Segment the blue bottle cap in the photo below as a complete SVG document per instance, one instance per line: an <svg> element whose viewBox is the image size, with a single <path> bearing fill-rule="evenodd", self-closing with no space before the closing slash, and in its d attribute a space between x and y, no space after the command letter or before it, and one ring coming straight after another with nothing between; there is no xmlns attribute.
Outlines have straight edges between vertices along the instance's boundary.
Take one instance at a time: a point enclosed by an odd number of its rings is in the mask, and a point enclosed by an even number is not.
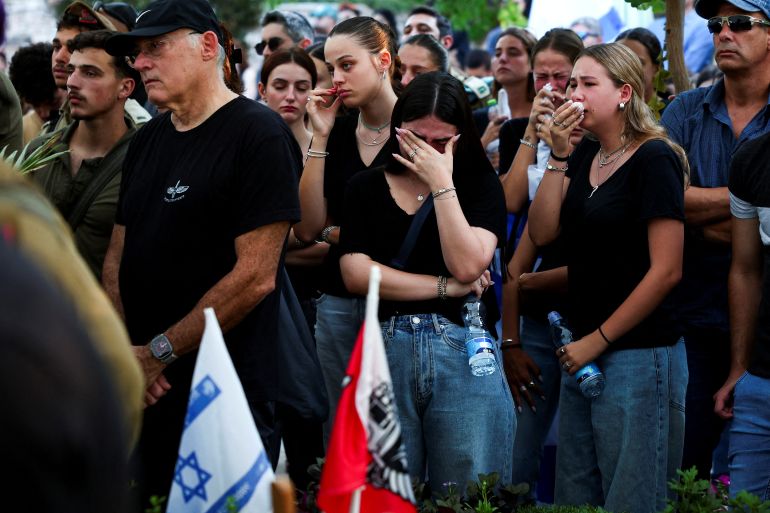
<svg viewBox="0 0 770 513"><path fill-rule="evenodd" d="M558 321L562 319L562 317L558 312L554 311L548 313L548 320L550 324L554 324Z"/></svg>

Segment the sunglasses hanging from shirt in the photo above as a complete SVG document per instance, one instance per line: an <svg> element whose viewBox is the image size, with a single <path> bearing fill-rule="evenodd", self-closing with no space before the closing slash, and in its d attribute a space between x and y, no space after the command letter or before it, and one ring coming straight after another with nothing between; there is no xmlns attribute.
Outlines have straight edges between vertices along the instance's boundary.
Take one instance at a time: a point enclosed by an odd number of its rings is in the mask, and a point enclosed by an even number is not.
<svg viewBox="0 0 770 513"><path fill-rule="evenodd" d="M754 24L757 24L765 26L770 26L770 22L766 20L761 19L746 15L733 15L729 16L718 16L708 19L707 26L710 33L715 34L720 33L726 22L729 28L732 32L750 31Z"/></svg>

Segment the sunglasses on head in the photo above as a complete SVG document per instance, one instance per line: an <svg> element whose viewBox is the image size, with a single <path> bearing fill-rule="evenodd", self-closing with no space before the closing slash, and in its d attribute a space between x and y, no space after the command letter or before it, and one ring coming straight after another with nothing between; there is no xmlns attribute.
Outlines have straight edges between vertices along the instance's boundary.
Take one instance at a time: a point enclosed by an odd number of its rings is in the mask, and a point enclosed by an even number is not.
<svg viewBox="0 0 770 513"><path fill-rule="evenodd" d="M715 34L720 33L726 22L729 28L732 32L750 31L754 24L757 24L765 26L770 26L770 22L747 15L732 15L730 16L718 16L710 18L707 22L707 26L710 33Z"/></svg>
<svg viewBox="0 0 770 513"><path fill-rule="evenodd" d="M255 45L255 49L258 55L262 55L266 46L269 48L271 52L276 51L283 43L283 38L277 37L273 37L266 40L264 40Z"/></svg>

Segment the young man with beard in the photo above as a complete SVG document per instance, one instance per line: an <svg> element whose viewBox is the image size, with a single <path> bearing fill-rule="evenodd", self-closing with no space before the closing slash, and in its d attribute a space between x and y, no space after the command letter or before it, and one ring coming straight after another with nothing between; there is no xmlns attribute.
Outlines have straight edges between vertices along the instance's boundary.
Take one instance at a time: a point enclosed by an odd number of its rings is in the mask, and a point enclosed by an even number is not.
<svg viewBox="0 0 770 513"><path fill-rule="evenodd" d="M115 33L111 31L88 31L77 35L66 44L71 55L68 60L67 99L73 121L64 127L31 143L33 149L45 144L53 144L53 151L65 153L34 173L34 178L70 225L79 251L96 277L100 277L103 262L112 231L120 186L122 163L136 129L131 119L125 115L124 106L135 85L135 71L128 66L125 59L111 56L104 49L105 41Z"/></svg>

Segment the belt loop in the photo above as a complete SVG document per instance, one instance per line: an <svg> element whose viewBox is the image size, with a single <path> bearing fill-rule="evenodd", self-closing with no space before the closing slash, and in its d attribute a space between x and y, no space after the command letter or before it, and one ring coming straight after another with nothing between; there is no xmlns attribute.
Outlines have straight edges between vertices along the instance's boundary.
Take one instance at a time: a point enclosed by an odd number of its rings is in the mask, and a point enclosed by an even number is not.
<svg viewBox="0 0 770 513"><path fill-rule="evenodd" d="M436 335L441 333L441 326L439 322L438 317L436 313L432 313L431 316L435 331Z"/></svg>
<svg viewBox="0 0 770 513"><path fill-rule="evenodd" d="M393 337L394 333L394 328L396 316L391 316L389 320L388 333L388 337Z"/></svg>

